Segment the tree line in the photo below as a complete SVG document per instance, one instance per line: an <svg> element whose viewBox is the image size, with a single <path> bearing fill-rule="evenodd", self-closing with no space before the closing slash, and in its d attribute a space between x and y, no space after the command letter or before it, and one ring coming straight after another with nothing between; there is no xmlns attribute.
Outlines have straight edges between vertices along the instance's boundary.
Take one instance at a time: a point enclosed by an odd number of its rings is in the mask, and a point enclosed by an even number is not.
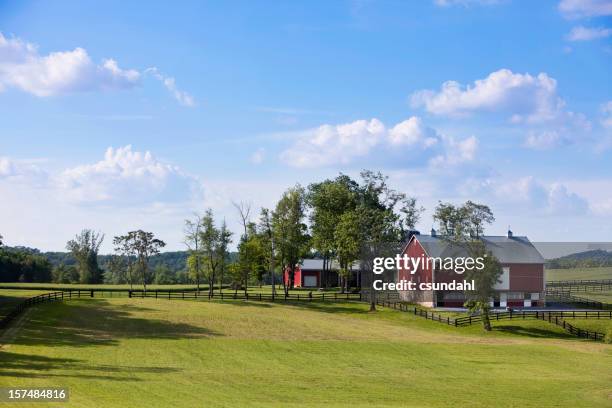
<svg viewBox="0 0 612 408"><path fill-rule="evenodd" d="M247 291L249 286L266 283L281 286L286 293L295 286L295 270L302 259L314 257L323 261L322 287L339 287L344 291L350 290L352 267L357 261L363 261L376 252L375 243L402 243L418 223L424 209L415 199L390 187L386 176L381 173L365 170L357 180L341 173L335 178L313 183L305 187L298 184L286 190L273 208L261 208L258 214L254 214L249 203L233 203L242 226L239 237L234 237L227 227L225 220L218 220L210 208L184 222L184 242L187 252L183 269L178 273L162 263L151 264L165 246L165 242L155 236L152 232L137 230L113 237L114 254L105 257L101 267L99 250L105 238L104 234L88 229L83 230L67 243L73 263L60 263L53 268L41 255L0 250L0 281L30 281L72 283L120 283L143 286L144 291L150 283L195 283L199 291L203 283L209 293L226 288ZM456 240L483 235L485 225L495 220L488 206L469 201L460 206L440 202L435 210L434 219L439 225L441 235ZM13 265L7 269L3 260L8 256ZM228 251L235 239L237 253Z"/></svg>

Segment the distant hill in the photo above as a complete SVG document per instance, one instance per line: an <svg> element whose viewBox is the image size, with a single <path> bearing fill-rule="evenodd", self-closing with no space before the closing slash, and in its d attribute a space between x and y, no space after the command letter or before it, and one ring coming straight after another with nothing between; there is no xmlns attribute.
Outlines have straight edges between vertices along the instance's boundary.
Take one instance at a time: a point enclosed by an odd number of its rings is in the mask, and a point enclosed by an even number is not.
<svg viewBox="0 0 612 408"><path fill-rule="evenodd" d="M188 251L171 251L167 252L163 252L150 258L150 265L153 270L159 265L164 265L168 267L170 271L175 273L186 269L186 262L188 255ZM70 252L41 252L37 248L21 247L4 247L5 250L19 252L24 252L32 254L36 254L44 257L51 263L53 267L63 264L68 266L75 265L76 261ZM98 264L105 270L105 266L112 255L98 255ZM235 259L236 253L230 253L230 259Z"/></svg>
<svg viewBox="0 0 612 408"><path fill-rule="evenodd" d="M547 268L555 269L574 268L605 267L612 266L612 252L599 249L593 250L581 252L557 258L547 261Z"/></svg>

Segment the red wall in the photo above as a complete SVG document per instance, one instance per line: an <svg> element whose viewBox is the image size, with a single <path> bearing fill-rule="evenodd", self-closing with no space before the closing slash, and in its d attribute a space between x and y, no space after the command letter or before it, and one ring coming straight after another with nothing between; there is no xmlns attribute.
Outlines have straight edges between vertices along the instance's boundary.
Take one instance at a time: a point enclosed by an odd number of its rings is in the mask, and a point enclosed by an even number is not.
<svg viewBox="0 0 612 408"><path fill-rule="evenodd" d="M428 268L423 268L421 265L414 274L409 273L412 272L401 267L398 271L398 277L400 281L404 279L408 281L412 280L414 282L432 282L432 275L431 266ZM427 255L416 237L411 240L409 244L404 251L402 255L407 254L410 258L421 257L427 257Z"/></svg>
<svg viewBox="0 0 612 408"><path fill-rule="evenodd" d="M294 287L303 287L304 280L302 279L306 276L316 276L316 287L321 287L321 271L302 271L299 265L295 268L294 281ZM285 284L289 286L290 280L291 269L289 267L285 267L284 274Z"/></svg>
<svg viewBox="0 0 612 408"><path fill-rule="evenodd" d="M510 266L510 281L509 290L515 292L542 292L544 289L544 264L503 264L503 266Z"/></svg>
<svg viewBox="0 0 612 408"><path fill-rule="evenodd" d="M301 283L302 281L301 276L302 272L299 265L295 267L294 276L294 287L301 287ZM284 271L284 277L285 285L289 285L290 283L291 269L290 267L286 267Z"/></svg>

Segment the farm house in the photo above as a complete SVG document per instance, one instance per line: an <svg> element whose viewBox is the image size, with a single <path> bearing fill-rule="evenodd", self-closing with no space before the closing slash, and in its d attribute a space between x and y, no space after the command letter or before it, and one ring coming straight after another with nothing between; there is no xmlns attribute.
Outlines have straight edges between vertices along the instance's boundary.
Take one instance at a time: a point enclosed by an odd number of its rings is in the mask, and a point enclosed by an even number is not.
<svg viewBox="0 0 612 408"><path fill-rule="evenodd" d="M495 286L495 296L492 300L492 307L525 307L544 306L545 279L544 272L544 259L526 236L514 236L510 230L506 236L484 236L480 237L485 246L486 250L491 252L500 262L503 272L500 278L500 282ZM450 243L442 237L438 237L434 229L430 235L414 234L405 246L402 253L412 257L425 257L438 258L467 256L466 250ZM462 307L465 300L463 292L459 291L399 291L400 299L421 304L430 307ZM417 267L413 274L410 270L400 268L397 272L398 281L404 279L413 281L418 284L422 282L447 282L458 277L454 272L448 272L437 269L431 266Z"/></svg>

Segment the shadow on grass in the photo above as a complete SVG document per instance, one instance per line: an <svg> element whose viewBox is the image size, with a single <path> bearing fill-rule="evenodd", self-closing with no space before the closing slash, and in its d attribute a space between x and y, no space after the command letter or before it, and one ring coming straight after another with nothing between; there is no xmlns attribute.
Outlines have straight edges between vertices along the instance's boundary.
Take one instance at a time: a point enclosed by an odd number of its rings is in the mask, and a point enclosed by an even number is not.
<svg viewBox="0 0 612 408"><path fill-rule="evenodd" d="M85 300L41 305L27 316L27 320L14 339L9 342L15 344L33 346L39 345L48 346L60 346L83 347L101 345L116 345L121 339L179 339L217 336L221 335L209 329L188 324L135 316L134 314L150 310L143 307L128 305L113 305L105 300Z"/></svg>
<svg viewBox="0 0 612 408"><path fill-rule="evenodd" d="M273 304L265 301L254 300L234 299L229 298L224 300L216 299L210 302L218 304L231 305L240 307L247 306L251 306L265 308L269 308L273 306Z"/></svg>
<svg viewBox="0 0 612 408"><path fill-rule="evenodd" d="M14 296L0 295L0 319L1 319L14 309L18 304L26 300L30 296L20 297Z"/></svg>
<svg viewBox="0 0 612 408"><path fill-rule="evenodd" d="M536 338L565 339L576 339L576 337L568 333L554 331L540 328L532 327L528 327L517 325L497 325L492 328L494 332L500 332L515 335Z"/></svg>
<svg viewBox="0 0 612 408"><path fill-rule="evenodd" d="M349 303L321 302L322 301L302 302L297 301L293 302L288 302L278 303L288 306L321 312L337 314L369 314L367 307L364 307L364 303L357 303L353 304Z"/></svg>
<svg viewBox="0 0 612 408"><path fill-rule="evenodd" d="M86 364L80 360L68 358L55 358L2 351L0 351L0 377L51 378L72 377L77 378L104 379L120 381L140 381L132 374L139 373L167 373L181 371L175 368L148 366L128 366L99 364L93 365ZM53 371L69 371L75 374L67 374ZM123 373L129 374L131 375L123 375Z"/></svg>

